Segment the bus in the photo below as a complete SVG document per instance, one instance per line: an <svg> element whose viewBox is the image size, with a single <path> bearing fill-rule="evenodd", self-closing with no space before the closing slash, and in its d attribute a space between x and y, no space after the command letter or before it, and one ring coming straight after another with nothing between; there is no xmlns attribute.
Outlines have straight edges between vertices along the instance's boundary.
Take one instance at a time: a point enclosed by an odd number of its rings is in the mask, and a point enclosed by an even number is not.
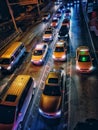
<svg viewBox="0 0 98 130"><path fill-rule="evenodd" d="M33 97L35 85L35 82L33 78L29 75L18 75L11 84L0 100L0 130L15 130L19 129L23 122L28 108L32 97Z"/></svg>
<svg viewBox="0 0 98 130"><path fill-rule="evenodd" d="M5 72L5 71L9 72L7 71L12 72L16 65L19 61L21 57L25 54L26 50L26 48L25 48L23 43L21 42L15 42L9 47L8 48L0 57L0 68L1 72Z"/></svg>

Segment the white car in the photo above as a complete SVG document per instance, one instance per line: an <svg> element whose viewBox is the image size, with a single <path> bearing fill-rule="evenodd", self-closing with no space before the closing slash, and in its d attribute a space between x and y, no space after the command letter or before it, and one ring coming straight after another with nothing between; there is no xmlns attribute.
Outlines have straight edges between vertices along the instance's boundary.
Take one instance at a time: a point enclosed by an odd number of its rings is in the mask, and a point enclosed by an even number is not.
<svg viewBox="0 0 98 130"><path fill-rule="evenodd" d="M48 44L46 43L38 43L40 44L36 45L35 49L34 49L32 54L31 61L32 63L38 65L42 65L43 64L48 51Z"/></svg>
<svg viewBox="0 0 98 130"><path fill-rule="evenodd" d="M49 28L44 32L43 37L43 41L50 42L53 40L54 36L54 30L50 28Z"/></svg>

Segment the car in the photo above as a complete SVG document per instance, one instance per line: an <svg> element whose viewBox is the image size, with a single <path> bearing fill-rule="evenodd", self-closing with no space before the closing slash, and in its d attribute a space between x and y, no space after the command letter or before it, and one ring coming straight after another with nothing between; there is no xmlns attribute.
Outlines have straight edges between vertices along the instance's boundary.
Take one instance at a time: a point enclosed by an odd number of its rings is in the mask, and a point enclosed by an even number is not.
<svg viewBox="0 0 98 130"><path fill-rule="evenodd" d="M64 13L64 17L70 19L71 17L71 10L70 9L66 9Z"/></svg>
<svg viewBox="0 0 98 130"><path fill-rule="evenodd" d="M51 27L52 27L56 28L59 24L59 19L56 17L54 17L51 22Z"/></svg>
<svg viewBox="0 0 98 130"><path fill-rule="evenodd" d="M57 0L53 3L56 5L61 5L62 4L62 0Z"/></svg>
<svg viewBox="0 0 98 130"><path fill-rule="evenodd" d="M63 26L67 25L68 28L70 28L70 20L67 18L65 18L62 23L62 27Z"/></svg>
<svg viewBox="0 0 98 130"><path fill-rule="evenodd" d="M87 73L92 72L94 68L93 69L93 65L92 61L93 59L90 54L89 48L86 46L81 46L77 48L76 51L76 70L79 72L83 73Z"/></svg>
<svg viewBox="0 0 98 130"><path fill-rule="evenodd" d="M50 13L45 13L42 17L42 21L45 22L49 21L50 17L51 17Z"/></svg>
<svg viewBox="0 0 98 130"><path fill-rule="evenodd" d="M57 9L60 11L64 12L66 8L64 7L66 6L62 5Z"/></svg>
<svg viewBox="0 0 98 130"><path fill-rule="evenodd" d="M42 39L43 37L43 41L50 42L53 40L54 36L54 31L50 26L49 29L48 27L44 33Z"/></svg>
<svg viewBox="0 0 98 130"><path fill-rule="evenodd" d="M39 112L41 116L42 114L42 116L50 119L53 118L51 119L55 118L59 118L61 117L61 113L62 97L62 93L64 78L64 71L61 69L52 69L49 73L46 79L43 91L40 99L39 106Z"/></svg>
<svg viewBox="0 0 98 130"><path fill-rule="evenodd" d="M43 64L48 51L48 44L46 43L39 43L39 45L38 43L32 53L31 62L36 65L42 65Z"/></svg>
<svg viewBox="0 0 98 130"><path fill-rule="evenodd" d="M60 18L62 17L62 11L58 10L57 11L55 14L55 17Z"/></svg>
<svg viewBox="0 0 98 130"><path fill-rule="evenodd" d="M58 39L64 39L68 40L69 38L69 29L67 25L65 25L61 26L61 27L58 34Z"/></svg>
<svg viewBox="0 0 98 130"><path fill-rule="evenodd" d="M67 42L63 40L59 40L59 42L58 40L55 46L55 49L54 49L52 57L53 57L54 61L65 61L67 58Z"/></svg>

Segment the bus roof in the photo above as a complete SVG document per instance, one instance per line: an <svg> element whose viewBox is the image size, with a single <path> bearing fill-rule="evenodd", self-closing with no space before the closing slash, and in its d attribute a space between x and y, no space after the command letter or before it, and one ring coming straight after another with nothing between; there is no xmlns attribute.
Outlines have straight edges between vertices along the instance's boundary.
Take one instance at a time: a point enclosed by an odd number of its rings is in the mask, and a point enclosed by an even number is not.
<svg viewBox="0 0 98 130"><path fill-rule="evenodd" d="M15 51L22 43L23 42L16 42L12 43L9 47L1 56L1 58L11 58L11 56Z"/></svg>
<svg viewBox="0 0 98 130"><path fill-rule="evenodd" d="M16 106L20 98L22 93L26 86L26 85L28 82L31 76L27 75L18 75L12 83L7 91L1 101L1 104L7 105Z"/></svg>

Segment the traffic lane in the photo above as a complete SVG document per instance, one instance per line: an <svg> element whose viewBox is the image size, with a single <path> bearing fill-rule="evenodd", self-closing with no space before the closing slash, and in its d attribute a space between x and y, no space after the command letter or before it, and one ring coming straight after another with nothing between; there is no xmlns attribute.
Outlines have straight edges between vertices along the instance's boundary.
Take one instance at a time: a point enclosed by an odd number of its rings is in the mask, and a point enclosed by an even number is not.
<svg viewBox="0 0 98 130"><path fill-rule="evenodd" d="M90 47L91 50L91 45L89 45L88 38L86 34L87 32L85 28L85 23L84 25L83 20L81 20L78 6L76 9L74 5L74 10L72 12L71 22L70 31L70 38L69 42L70 48L70 53L71 59L69 63L69 67L66 69L68 70L67 72L69 76L68 80L68 84L67 85L69 88L69 129L72 130L74 130L73 129L78 121L82 121L87 118L89 117L93 117L98 118L98 116L96 113L96 109L98 106L96 108L93 103L96 101L95 105L96 104L98 104L97 102L98 100L96 97L97 95L93 98L92 98L94 94L92 96L92 90L89 89L93 87L94 85L96 87L95 83L97 82L97 76L94 72L92 75L85 75L89 78L89 80L88 81L85 77L84 79L86 80L80 79L82 78L80 77L84 75L80 75L76 72L76 66L75 62L76 50L78 46L82 45L86 45ZM88 94L90 95L86 94L86 91L88 91L87 90L91 92ZM90 110L93 108L94 111ZM88 101L90 105L92 106L88 105ZM81 90L83 89L81 88L85 88L85 89ZM96 62L96 61L97 60L93 61ZM88 77L93 77L91 78L90 78ZM93 82L92 79L92 78L93 78ZM96 114L97 116L95 116ZM93 90L94 92L94 89Z"/></svg>
<svg viewBox="0 0 98 130"><path fill-rule="evenodd" d="M63 125L61 119L47 119L39 115L38 112L37 113L36 118L35 116L32 120L32 125L30 129L31 130L43 130L41 129L46 130L62 130L60 129L64 130L64 123Z"/></svg>
<svg viewBox="0 0 98 130"><path fill-rule="evenodd" d="M72 63L73 65L71 67L71 73L70 82L71 86L69 92L70 90L69 98L70 102L69 106L70 110L69 109L70 113L70 122L69 126L70 130L74 130L73 129L77 123L79 121L83 121L88 118L93 118L98 119L98 110L97 112L98 104L98 93L97 95L98 88L97 86L98 82L98 78L97 74L93 73L89 74L82 74L76 71L76 66L75 61L76 60L72 59Z"/></svg>

